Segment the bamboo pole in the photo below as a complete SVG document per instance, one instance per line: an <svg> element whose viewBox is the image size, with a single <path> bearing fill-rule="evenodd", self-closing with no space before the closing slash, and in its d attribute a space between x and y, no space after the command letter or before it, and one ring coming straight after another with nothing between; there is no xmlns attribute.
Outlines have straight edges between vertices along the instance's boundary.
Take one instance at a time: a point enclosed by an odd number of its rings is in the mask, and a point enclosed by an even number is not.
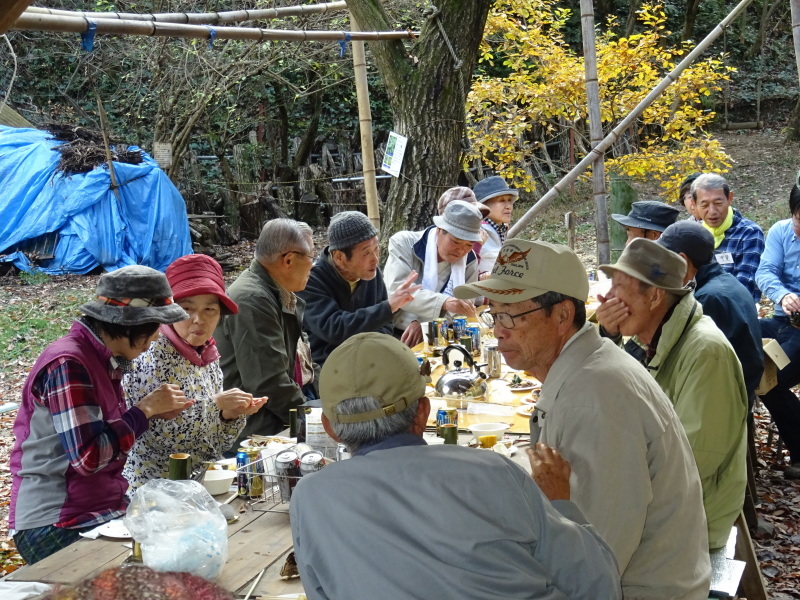
<svg viewBox="0 0 800 600"><path fill-rule="evenodd" d="M595 147L602 141L603 133L598 81L594 16L592 0L580 0L584 60L591 146ZM608 215L605 181L604 154L600 154L592 167L592 177L595 206L596 242L598 264L606 264L610 262L610 249Z"/></svg>
<svg viewBox="0 0 800 600"><path fill-rule="evenodd" d="M554 199L568 187L570 183L574 182L583 171L605 152L650 104L672 83L677 80L681 72L695 60L723 31L728 25L740 15L752 0L742 0L739 4L696 47L635 107L624 120L620 123L572 169L529 209L509 230L508 236L513 237L519 233Z"/></svg>
<svg viewBox="0 0 800 600"><path fill-rule="evenodd" d="M365 49L363 41L353 41L352 50L358 108L364 184L368 216L374 227L380 232L380 219L373 145L371 112L366 68ZM359 26L351 12L350 17L351 28L353 32L360 31Z"/></svg>
<svg viewBox="0 0 800 600"><path fill-rule="evenodd" d="M150 14L128 13L72 11L35 7L28 7L26 14L44 14L56 16L66 16L90 18L90 19L151 21L187 24L214 24L272 19L293 16L334 12L346 10L346 2L341 1L316 4L281 7L272 9L246 10L200 13L160 13Z"/></svg>
<svg viewBox="0 0 800 600"><path fill-rule="evenodd" d="M309 30L294 31L238 27L214 27L216 38L258 41L334 41L345 40L349 34L352 40L382 40L414 38L417 34L409 31L373 32L360 32ZM96 34L127 34L152 36L208 39L210 34L208 25L189 25L148 21L134 21L97 18L92 20L96 25ZM31 13L25 13L15 22L11 29L20 30L83 33L88 30L90 21L83 17L70 17Z"/></svg>

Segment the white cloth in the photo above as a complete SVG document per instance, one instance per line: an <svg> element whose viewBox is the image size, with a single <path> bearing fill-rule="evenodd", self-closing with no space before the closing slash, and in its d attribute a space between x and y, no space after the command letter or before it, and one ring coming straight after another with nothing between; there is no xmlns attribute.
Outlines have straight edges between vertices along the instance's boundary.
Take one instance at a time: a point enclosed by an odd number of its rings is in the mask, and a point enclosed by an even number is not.
<svg viewBox="0 0 800 600"><path fill-rule="evenodd" d="M556 448L570 464L574 477L571 481L571 498L616 553L625 600L705 600L708 596L711 573L701 483L689 443L673 406L654 380L638 362L590 327L580 331L560 353L547 375L531 421L531 443L543 442Z"/></svg>
<svg viewBox="0 0 800 600"><path fill-rule="evenodd" d="M424 273L422 283L422 288L434 292L441 292L452 297L452 292L455 286L461 285L465 283L465 273L467 257L465 256L455 263L450 263L449 276L446 285L443 290L440 281L440 273L438 251L438 229L433 229L428 236L426 244Z"/></svg>
<svg viewBox="0 0 800 600"><path fill-rule="evenodd" d="M39 582L7 581L0 581L0 596L5 600L26 600L30 598L38 597L52 589L51 585Z"/></svg>

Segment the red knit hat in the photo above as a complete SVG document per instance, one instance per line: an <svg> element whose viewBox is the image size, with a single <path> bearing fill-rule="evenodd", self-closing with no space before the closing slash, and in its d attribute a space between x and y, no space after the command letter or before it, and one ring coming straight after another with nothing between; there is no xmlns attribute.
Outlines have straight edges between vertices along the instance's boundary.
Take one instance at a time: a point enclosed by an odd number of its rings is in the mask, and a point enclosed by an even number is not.
<svg viewBox="0 0 800 600"><path fill-rule="evenodd" d="M226 310L231 314L238 314L238 305L227 295L221 267L213 258L202 254L191 254L179 258L169 265L165 272L173 293L173 297L175 301L188 297L206 294L214 294Z"/></svg>

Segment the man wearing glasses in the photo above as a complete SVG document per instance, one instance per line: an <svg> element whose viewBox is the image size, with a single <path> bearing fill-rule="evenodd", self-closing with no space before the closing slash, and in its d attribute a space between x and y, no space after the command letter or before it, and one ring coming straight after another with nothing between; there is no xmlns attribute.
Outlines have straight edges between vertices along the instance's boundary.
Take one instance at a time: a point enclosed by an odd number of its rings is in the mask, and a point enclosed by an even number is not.
<svg viewBox="0 0 800 600"><path fill-rule="evenodd" d="M710 564L701 486L689 443L672 405L653 379L640 364L607 339L602 339L594 326L586 322L587 276L580 259L567 247L510 238L504 243L490 278L456 288L455 295L460 298L487 296L499 348L508 366L526 370L544 383L531 422L531 443L542 443L555 448L571 465L569 498L551 496L550 500L572 500L615 552L625 598L672 599L707 599L710 583Z"/></svg>
<svg viewBox="0 0 800 600"><path fill-rule="evenodd" d="M246 425L233 449L237 448L240 441L254 434L273 435L284 429L289 421L289 410L305 402L306 398L298 381L297 372L307 372L311 379L315 367L309 358L297 357L305 302L295 295L306 287L315 257L312 230L307 224L289 219L274 219L266 223L257 241L254 259L229 288L229 294L239 307L238 314L225 316L215 331L215 339L221 356L220 363L224 377L224 389L237 388L259 397L266 396L270 399L257 413L248 417Z"/></svg>

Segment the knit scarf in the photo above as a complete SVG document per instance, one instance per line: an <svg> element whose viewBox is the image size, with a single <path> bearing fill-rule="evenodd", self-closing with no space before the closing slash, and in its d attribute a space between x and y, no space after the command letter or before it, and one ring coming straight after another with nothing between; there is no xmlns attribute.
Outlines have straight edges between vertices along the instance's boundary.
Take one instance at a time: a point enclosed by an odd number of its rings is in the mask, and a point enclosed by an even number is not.
<svg viewBox="0 0 800 600"><path fill-rule="evenodd" d="M714 237L715 243L715 248L718 248L724 239L725 233L731 226L733 222L734 214L733 208L729 206L727 217L718 227L710 227L704 220L702 224L705 228L711 232Z"/></svg>
<svg viewBox="0 0 800 600"><path fill-rule="evenodd" d="M498 223L494 222L491 218L486 217L483 222L494 228L500 238L501 244L505 242L506 236L509 228L509 224Z"/></svg>
<svg viewBox="0 0 800 600"><path fill-rule="evenodd" d="M176 349L180 355L191 363L196 366L206 366L217 360L220 356L213 337L208 340L204 345L198 348L187 343L175 330L171 325L165 324L161 324L159 330Z"/></svg>
<svg viewBox="0 0 800 600"><path fill-rule="evenodd" d="M432 228L428 234L425 256L424 270L422 282L422 288L436 293L440 292L438 280L439 274L438 261L438 248L437 244L438 232L437 228ZM457 262L451 264L450 278L442 292L448 295L452 295L452 290L457 286L465 283L466 260L468 257L464 256Z"/></svg>

